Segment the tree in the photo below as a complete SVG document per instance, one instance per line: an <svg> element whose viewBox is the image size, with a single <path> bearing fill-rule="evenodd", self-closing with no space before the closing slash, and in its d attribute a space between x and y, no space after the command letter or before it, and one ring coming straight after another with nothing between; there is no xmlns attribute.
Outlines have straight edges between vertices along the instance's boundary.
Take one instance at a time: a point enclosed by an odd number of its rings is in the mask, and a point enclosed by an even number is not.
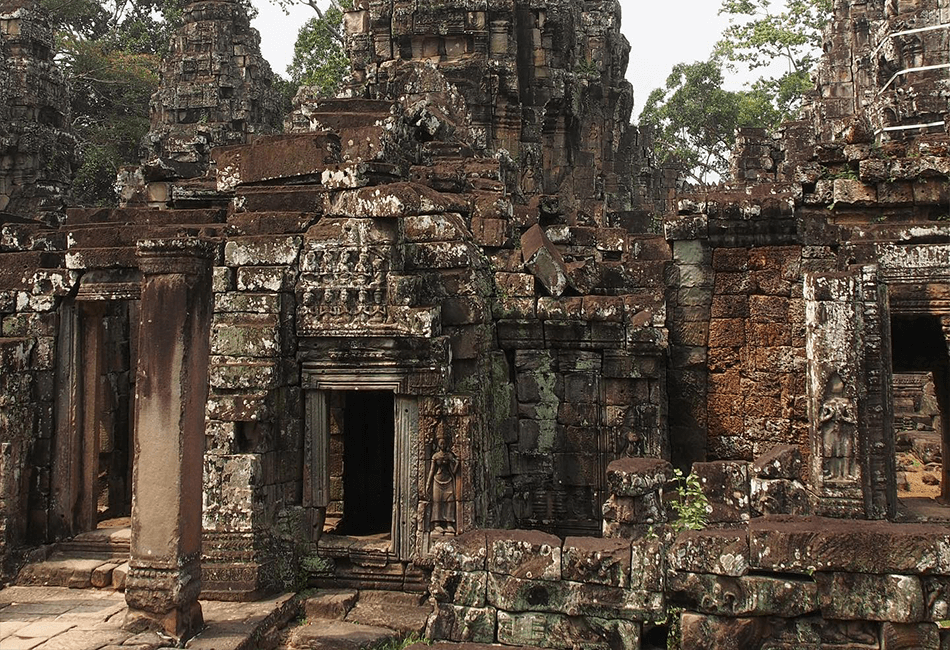
<svg viewBox="0 0 950 650"><path fill-rule="evenodd" d="M640 118L641 124L654 128L654 151L659 163L679 168L680 172L702 186L715 181L727 174L729 167L729 156L735 141L735 131L740 126L765 126L775 119L774 110L767 95L759 90L739 91L727 91L722 88L724 80L721 63L715 59L687 64L683 63L675 65L664 87L651 91Z"/></svg>
<svg viewBox="0 0 950 650"><path fill-rule="evenodd" d="M771 103L776 112L776 123L794 118L800 107L802 95L813 86L810 75L821 54L823 30L833 10L833 0L785 0L783 10L777 10L772 0L723 0L720 13L730 16L730 24L715 47L714 56L722 58L731 69L740 63L753 70L769 67L777 60L785 62L785 70L781 74L763 77L751 85L752 89L771 97Z"/></svg>
<svg viewBox="0 0 950 650"><path fill-rule="evenodd" d="M291 64L287 69L291 82L298 86L304 85L316 88L321 96L328 97L334 96L349 67L349 60L344 49L340 34L343 18L343 8L335 2L318 16L310 19L300 28L294 48L294 56Z"/></svg>
<svg viewBox="0 0 950 650"><path fill-rule="evenodd" d="M117 169L122 165L138 163L140 142L149 129L149 100L157 87L161 57L167 48L172 31L178 26L185 0L110 0L103 2L88 0L41 0L56 34L57 58L71 86L72 129L79 140L79 151L82 162L73 183L74 199L82 205L109 205L115 202L114 187Z"/></svg>
<svg viewBox="0 0 950 650"><path fill-rule="evenodd" d="M72 130L79 140L79 152L82 162L73 183L74 200L81 205L110 205L115 203L114 183L119 166L139 163L141 141L149 130L149 100L157 88L162 56L166 53L173 33L181 25L182 11L189 0L40 0L55 31L58 61L71 86ZM251 16L257 14L248 0L241 0Z"/></svg>

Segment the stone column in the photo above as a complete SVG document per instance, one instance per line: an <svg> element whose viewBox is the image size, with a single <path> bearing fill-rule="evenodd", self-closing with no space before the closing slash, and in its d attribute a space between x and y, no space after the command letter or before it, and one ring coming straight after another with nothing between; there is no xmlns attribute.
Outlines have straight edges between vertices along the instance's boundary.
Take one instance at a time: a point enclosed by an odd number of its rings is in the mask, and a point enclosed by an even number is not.
<svg viewBox="0 0 950 650"><path fill-rule="evenodd" d="M126 590L130 626L157 628L181 641L194 635L204 625L198 598L200 590L201 508L205 405L208 388L209 340L211 305L211 268L214 245L194 238L164 240L145 240L138 243L139 265L144 275L141 296L135 414L131 561Z"/></svg>
<svg viewBox="0 0 950 650"><path fill-rule="evenodd" d="M940 500L945 504L950 504L950 413L942 410L941 415L942 434L941 441L942 462L941 477L941 491ZM949 359L950 359L950 315L941 316L940 320ZM950 404L950 395L943 394L940 398L940 404ZM948 381L950 381L950 367L947 368Z"/></svg>

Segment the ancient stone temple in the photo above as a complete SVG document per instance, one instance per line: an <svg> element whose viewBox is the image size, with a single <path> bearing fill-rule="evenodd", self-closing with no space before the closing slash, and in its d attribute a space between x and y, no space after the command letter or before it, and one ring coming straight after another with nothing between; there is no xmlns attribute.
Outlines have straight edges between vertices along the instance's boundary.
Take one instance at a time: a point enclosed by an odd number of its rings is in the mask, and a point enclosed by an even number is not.
<svg viewBox="0 0 950 650"><path fill-rule="evenodd" d="M67 131L70 118L66 84L60 71L53 61L53 33L44 17L26 0L6 0L0 4L0 42L2 49L0 68L0 211L32 218L53 225L61 224L73 168L75 167L75 140Z"/></svg>
<svg viewBox="0 0 950 650"><path fill-rule="evenodd" d="M602 2L416 4L357 1L343 23L353 71L340 98L320 100L301 92L283 122L256 36L237 1L190 2L166 60L141 167L122 171L122 208L70 208L61 227L35 204L9 201L0 242L0 505L4 574L21 582L110 583L103 575L54 578L45 556L79 548L101 521L131 517L127 547L111 540L110 561L129 560L124 586L131 620L184 640L203 625L199 600L247 600L299 585L429 595L428 639L550 648L653 648L678 629L683 648L948 648L950 637L936 622L950 619L950 546L947 459L950 421L950 225L947 45L950 11L943 1L837 1L823 61L803 117L775 133L741 132L731 181L710 191L674 194L671 175L651 163L649 135L629 124L632 101L618 3ZM0 104L0 134L23 131L10 100ZM20 65L4 30L1 76ZM31 167L14 165L4 187L17 187ZM36 47L22 65L56 65ZM40 125L41 110L19 111Z"/></svg>

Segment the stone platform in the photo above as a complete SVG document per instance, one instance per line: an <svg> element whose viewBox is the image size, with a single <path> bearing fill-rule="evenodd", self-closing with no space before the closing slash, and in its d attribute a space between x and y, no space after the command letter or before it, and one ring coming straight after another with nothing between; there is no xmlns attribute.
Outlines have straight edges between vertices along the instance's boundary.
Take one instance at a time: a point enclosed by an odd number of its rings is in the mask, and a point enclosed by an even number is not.
<svg viewBox="0 0 950 650"><path fill-rule="evenodd" d="M13 586L0 590L0 646L5 650L122 650L154 650L171 647L170 641L153 632L135 634L122 628L127 608L124 594L107 590L71 589L62 587ZM249 650L276 645L277 630L297 613L298 603L292 594L285 594L268 599L249 603L201 601L206 628L185 646L194 650Z"/></svg>

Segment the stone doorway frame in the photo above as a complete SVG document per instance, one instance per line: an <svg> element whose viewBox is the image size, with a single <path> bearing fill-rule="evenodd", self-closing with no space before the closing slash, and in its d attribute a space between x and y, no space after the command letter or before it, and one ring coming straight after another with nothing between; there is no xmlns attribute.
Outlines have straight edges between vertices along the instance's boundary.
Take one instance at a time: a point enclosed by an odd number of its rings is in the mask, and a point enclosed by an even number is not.
<svg viewBox="0 0 950 650"><path fill-rule="evenodd" d="M898 317L931 316L940 320L948 355L950 355L950 298L943 297L943 292L931 292L929 287L944 287L950 284L950 264L946 260L950 259L950 244L919 245L915 246L892 243L875 244L875 255L880 261L881 279L886 288L891 318ZM942 445L941 493L946 494L946 486L950 480L950 414L946 414L947 421L943 421ZM893 375L893 367L889 365L889 372Z"/></svg>
<svg viewBox="0 0 950 650"><path fill-rule="evenodd" d="M394 368L368 368L354 369L326 368L319 362L305 361L302 366L302 387L304 391L305 417L303 506L325 512L329 502L329 420L328 399L330 391L391 391L394 396L393 510L391 528L391 551L399 560L410 561L414 545L414 526L416 506L419 502L418 485L418 469L412 452L419 447L419 409L417 397L408 394L410 370Z"/></svg>
<svg viewBox="0 0 950 650"><path fill-rule="evenodd" d="M137 272L130 274L106 274L90 272L81 279L79 291L74 299L65 303L61 309L56 368L55 433L52 461L50 531L54 538L65 538L96 528L98 523L96 488L98 468L98 440L93 421L102 396L95 388L94 376L100 371L104 332L99 319L111 303L122 302L131 303L140 300L140 278ZM131 481L132 449L135 434L133 416L134 404L130 403L129 422L129 477ZM132 337L136 333L137 323L130 323ZM136 372L132 358L130 371Z"/></svg>

